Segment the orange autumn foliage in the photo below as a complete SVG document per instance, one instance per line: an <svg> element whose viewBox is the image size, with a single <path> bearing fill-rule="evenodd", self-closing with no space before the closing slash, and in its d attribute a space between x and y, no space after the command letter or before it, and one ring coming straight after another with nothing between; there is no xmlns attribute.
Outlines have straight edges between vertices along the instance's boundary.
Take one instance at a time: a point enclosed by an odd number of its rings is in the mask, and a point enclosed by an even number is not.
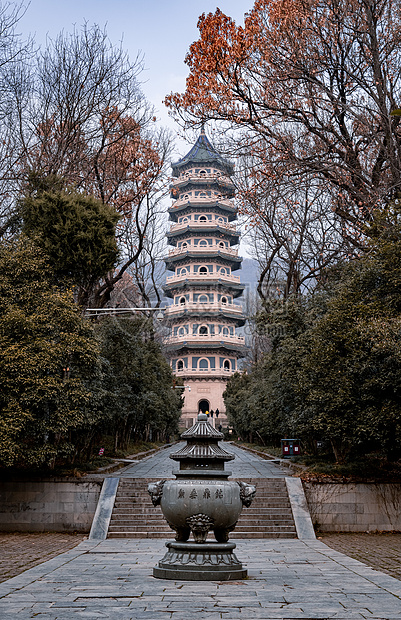
<svg viewBox="0 0 401 620"><path fill-rule="evenodd" d="M63 123L56 123L52 117L38 127L38 146L30 154L30 167L45 174L58 174L68 183L72 184L115 208L123 216L131 217L144 198L152 189L161 171L164 162L157 145L151 138L143 137L141 127L135 119L129 116L123 116L115 109L111 110L105 109L99 121L96 133L85 132L81 126L75 129Z"/></svg>
<svg viewBox="0 0 401 620"><path fill-rule="evenodd" d="M186 61L190 71L184 93L171 93L164 101L176 117L187 123L222 120L226 126L243 130L232 137L236 151L253 158L251 174L258 188L268 178L280 183L290 175L294 185L311 175L326 186L329 206L342 222L349 240L360 246L365 223L370 220L373 210L401 193L401 147L400 118L390 113L401 106L401 15L398 2L389 0L256 0L242 27L220 11L201 15L198 22L200 38L191 45Z"/></svg>

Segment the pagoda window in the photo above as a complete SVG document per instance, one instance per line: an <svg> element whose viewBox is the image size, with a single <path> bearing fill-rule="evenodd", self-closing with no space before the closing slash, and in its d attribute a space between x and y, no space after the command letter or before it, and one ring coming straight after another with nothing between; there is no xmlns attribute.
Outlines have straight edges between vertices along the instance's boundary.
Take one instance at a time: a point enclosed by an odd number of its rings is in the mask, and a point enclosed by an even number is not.
<svg viewBox="0 0 401 620"><path fill-rule="evenodd" d="M184 364L183 360L179 360L177 361L177 365L176 367L177 371L181 371L184 370Z"/></svg>
<svg viewBox="0 0 401 620"><path fill-rule="evenodd" d="M209 331L208 326L202 325L199 329L199 335L202 336L207 336L209 335Z"/></svg>
<svg viewBox="0 0 401 620"><path fill-rule="evenodd" d="M188 200L189 198L189 194L186 194L183 196L184 200Z"/></svg>
<svg viewBox="0 0 401 620"><path fill-rule="evenodd" d="M210 302L209 301L209 299L208 295L202 294L204 295L200 295L198 299L199 303L203 303L202 304Z"/></svg>
<svg viewBox="0 0 401 620"><path fill-rule="evenodd" d="M230 335L230 331L229 331L228 327L224 327L222 331L222 332L224 336L228 336Z"/></svg>
<svg viewBox="0 0 401 620"><path fill-rule="evenodd" d="M188 247L188 243L187 242L183 242L181 245L181 247L185 249L186 248Z"/></svg>
<svg viewBox="0 0 401 620"><path fill-rule="evenodd" d="M228 303L227 298L228 297L222 297L221 299L221 303L223 304L227 304Z"/></svg>
<svg viewBox="0 0 401 620"><path fill-rule="evenodd" d="M202 265L199 269L199 273L203 275L204 274L208 274L208 270L207 267L203 266Z"/></svg>
<svg viewBox="0 0 401 620"><path fill-rule="evenodd" d="M185 305L187 300L186 299L185 297L181 297L180 300L180 305Z"/></svg>
<svg viewBox="0 0 401 620"><path fill-rule="evenodd" d="M219 242L219 246L220 248L224 248L226 247L224 243L225 242Z"/></svg>
<svg viewBox="0 0 401 620"><path fill-rule="evenodd" d="M204 215L203 215L199 217L199 221L203 222L207 222L207 217Z"/></svg>
<svg viewBox="0 0 401 620"><path fill-rule="evenodd" d="M188 272L187 268L183 267L185 268L178 268L177 273L177 275L186 275Z"/></svg>
<svg viewBox="0 0 401 620"><path fill-rule="evenodd" d="M208 371L209 369L209 360L206 358L201 358L199 361L198 365L198 369L201 371Z"/></svg>
<svg viewBox="0 0 401 620"><path fill-rule="evenodd" d="M186 331L184 327L180 327L178 331L178 335L180 336L184 336L186 335Z"/></svg>
<svg viewBox="0 0 401 620"><path fill-rule="evenodd" d="M206 247L208 245L208 241L204 239L201 239L199 242L199 246L204 247Z"/></svg>
<svg viewBox="0 0 401 620"><path fill-rule="evenodd" d="M220 268L220 274L222 275L226 275L226 269L224 268Z"/></svg>
<svg viewBox="0 0 401 620"><path fill-rule="evenodd" d="M201 170L199 173L201 177L205 177L206 175L206 170Z"/></svg>
<svg viewBox="0 0 401 620"><path fill-rule="evenodd" d="M231 364L230 360L224 360L223 367L224 370L226 371L230 371L231 369Z"/></svg>

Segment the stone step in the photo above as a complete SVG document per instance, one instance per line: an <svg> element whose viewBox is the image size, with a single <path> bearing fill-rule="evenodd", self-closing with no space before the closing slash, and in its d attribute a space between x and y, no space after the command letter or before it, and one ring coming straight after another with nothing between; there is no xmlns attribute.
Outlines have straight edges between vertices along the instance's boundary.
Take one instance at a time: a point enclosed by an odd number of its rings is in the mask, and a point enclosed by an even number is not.
<svg viewBox="0 0 401 620"><path fill-rule="evenodd" d="M296 533L286 532L244 532L238 533L235 531L230 533L230 540L235 539L235 540L242 539L274 539L281 538L285 539L292 538L296 538ZM167 532L155 532L150 533L145 530L134 532L129 531L123 532L110 532L108 536L110 538L131 538L138 539L145 538L156 539L173 540L172 533L172 529ZM212 537L210 541L214 540Z"/></svg>
<svg viewBox="0 0 401 620"><path fill-rule="evenodd" d="M263 495L268 493L282 495L286 495L286 488L281 486L276 488L276 487L272 488L268 487L262 487L255 485L258 494ZM139 487L124 485L120 492L122 494L127 494L135 490L136 493L143 493L144 495L148 495L148 484ZM124 481L120 480L120 484Z"/></svg>
<svg viewBox="0 0 401 620"><path fill-rule="evenodd" d="M163 517L160 507L154 507L147 491L148 484L159 479L144 479L136 480L125 478L120 480L108 534L108 538L163 538L167 540L174 538L174 534ZM278 480L254 479L257 489L256 496L250 508L244 508L235 530L230 533L230 538L296 538L296 533L285 481ZM209 533L208 540L214 540L213 532Z"/></svg>
<svg viewBox="0 0 401 620"><path fill-rule="evenodd" d="M153 536L157 537L160 533L167 539L175 536L172 529L160 526L159 527L151 526L145 523L141 523L140 525L134 526L131 524L114 525L110 524L109 528L108 537L121 532L131 532L134 537L139 532L146 531L151 538ZM234 533L243 537L245 537L245 533L250 533L259 534L262 538L277 533L285 533L297 535L294 527L290 525L273 525L270 527L265 527L239 526L238 524L234 531L230 533L230 538L232 538ZM213 540L213 533L211 532L210 536Z"/></svg>
<svg viewBox="0 0 401 620"><path fill-rule="evenodd" d="M288 521L292 522L292 518L287 514L289 513L284 511L282 512L276 512L268 514L255 513L251 514L247 513L242 513L238 521L239 524L245 521L248 523L254 522L263 523L271 521ZM114 512L110 522L117 521L133 521L139 518L144 519L147 521L165 521L163 514L159 512L155 514L147 513Z"/></svg>
<svg viewBox="0 0 401 620"><path fill-rule="evenodd" d="M279 502L275 501L263 503L257 502L253 502L250 508L244 508L244 511L252 510L253 511L269 511L286 510L290 510L290 504L288 500L285 502ZM135 512L149 511L158 509L154 507L152 503L145 503L121 502L118 500L115 501L114 510L122 511L127 510Z"/></svg>
<svg viewBox="0 0 401 620"><path fill-rule="evenodd" d="M152 520L165 520L160 510L156 512L154 508L153 510L138 512L127 510L114 510L113 513L112 519L134 519L141 517ZM243 512L240 517L240 521L243 521L244 519L251 520L257 519L266 520L281 519L287 517L288 519L288 511L275 511L270 511L272 512L261 511Z"/></svg>
<svg viewBox="0 0 401 620"><path fill-rule="evenodd" d="M165 523L158 524L142 521L137 524L122 521L117 523L110 523L109 531L130 531L134 532L144 530L151 532L158 532L162 531L171 533L172 529ZM274 531L295 531L294 525L290 522L284 523L277 523L273 522L271 525L263 524L263 528L258 524L240 524L238 523L234 531L238 532L251 531L269 532Z"/></svg>

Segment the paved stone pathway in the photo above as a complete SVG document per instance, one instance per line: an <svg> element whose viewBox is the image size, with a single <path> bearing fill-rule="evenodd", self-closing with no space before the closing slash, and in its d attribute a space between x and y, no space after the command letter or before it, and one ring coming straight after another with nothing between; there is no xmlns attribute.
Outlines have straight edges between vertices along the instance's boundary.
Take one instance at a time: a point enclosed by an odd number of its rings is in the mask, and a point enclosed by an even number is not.
<svg viewBox="0 0 401 620"><path fill-rule="evenodd" d="M54 533L12 533L0 532L0 582L15 576L26 570L39 564L75 547L87 537L82 534Z"/></svg>
<svg viewBox="0 0 401 620"><path fill-rule="evenodd" d="M154 579L152 569L165 553L164 540L109 539L104 541L85 541L65 552L0 584L0 620L12 618L22 619L69 620L84 618L120 620L234 620L315 619L326 620L333 618L340 620L366 619L375 620L401 620L401 581L376 570L327 546L321 540L237 540L237 556L248 568L248 579L236 582L178 582ZM390 571L397 562L397 548L390 542L382 548L382 552L374 552L373 534L368 539L370 546L362 543L358 551L353 535L328 535L327 542L352 554L359 553L377 567L382 561ZM288 468L280 467L230 445L237 458L229 468L235 477L281 477L289 474ZM174 446L136 464L127 466L120 474L137 477L169 477L176 464L166 457L178 447ZM37 561L27 552L26 561ZM2 556L8 545L1 545ZM65 540L67 545L68 535L60 534ZM50 550L44 545L44 554ZM15 545L13 553L19 553Z"/></svg>
<svg viewBox="0 0 401 620"><path fill-rule="evenodd" d="M0 618L67 620L86 618L121 620L233 620L313 619L355 619L386 620L401 619L401 582L382 573L372 570L359 562L331 549L319 541L237 541L237 556L247 565L249 579L237 582L177 582L152 578L152 568L164 553L163 541L125 540L107 540L99 543L86 541L69 551L14 578L0 584Z"/></svg>
<svg viewBox="0 0 401 620"><path fill-rule="evenodd" d="M319 535L319 539L327 545L334 549L362 562L375 569L380 570L400 580L401 580L401 533L387 533L324 533Z"/></svg>
<svg viewBox="0 0 401 620"><path fill-rule="evenodd" d="M220 442L223 448L235 455L235 460L225 464L225 469L232 472L232 477L237 478L268 478L290 476L291 472L288 467L282 466L275 464L268 460L263 459L237 447L235 444ZM185 443L183 442L162 450L150 456L109 475L113 476L130 477L158 478L161 477L174 478L172 471L179 468L179 464L168 457L170 454L179 450Z"/></svg>

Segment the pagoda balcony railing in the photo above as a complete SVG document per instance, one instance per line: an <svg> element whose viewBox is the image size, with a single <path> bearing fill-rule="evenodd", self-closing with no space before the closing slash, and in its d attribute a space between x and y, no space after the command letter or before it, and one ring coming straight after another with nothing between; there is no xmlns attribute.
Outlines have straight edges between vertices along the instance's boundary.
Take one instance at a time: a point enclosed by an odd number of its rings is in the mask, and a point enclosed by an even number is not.
<svg viewBox="0 0 401 620"><path fill-rule="evenodd" d="M227 310L231 312L239 315L243 314L242 306L234 304L228 303L220 303L222 302L214 303L187 302L184 304L171 304L165 308L165 316L182 313L183 312L188 311L211 312L215 312Z"/></svg>
<svg viewBox="0 0 401 620"><path fill-rule="evenodd" d="M232 369L226 369L222 368L214 369L209 368L207 369L200 369L182 368L184 369L179 369L173 370L174 374L182 376L201 377L207 375L226 377L229 377L235 373L236 371Z"/></svg>
<svg viewBox="0 0 401 620"><path fill-rule="evenodd" d="M182 247L169 250L168 254L168 258L189 252L192 253L203 253L207 252L214 253L219 252L222 254L238 257L238 251L239 250L225 247L221 247L217 244L210 245L204 246L193 246L188 244L187 247L183 248Z"/></svg>
<svg viewBox="0 0 401 620"><path fill-rule="evenodd" d="M185 183L189 180L193 180L197 182L207 180L207 181L219 179L220 180L231 185L234 185L230 177L222 173L216 172L218 173L195 173L185 172L178 177L173 180L172 187L182 185L180 184Z"/></svg>
<svg viewBox="0 0 401 620"><path fill-rule="evenodd" d="M216 203L220 205L227 206L233 209L235 209L233 202L227 198L219 198L216 196L198 197L180 198L175 201L171 207L171 209L177 208L184 205L197 206L197 205L201 206L206 205L212 203L212 205Z"/></svg>
<svg viewBox="0 0 401 620"><path fill-rule="evenodd" d="M189 220L188 222L182 223L178 223L172 224L170 228L170 232L176 232L174 231L185 230L194 227L198 228L202 227L206 230L211 229L218 227L227 230L231 232L237 232L236 225L234 224L225 223L214 220L205 222L203 221L197 221Z"/></svg>
<svg viewBox="0 0 401 620"><path fill-rule="evenodd" d="M245 341L244 337L239 335L225 335L221 334L209 335L198 335L200 334L194 335L186 334L184 335L171 336L164 339L164 343L168 345L173 344L177 344L185 342L188 343L194 343L198 344L201 343L207 346L210 343L226 343L244 345Z"/></svg>
<svg viewBox="0 0 401 620"><path fill-rule="evenodd" d="M218 280L224 283L240 283L240 277L232 274L228 275L222 275L218 273L212 273L208 272L207 274L192 274L188 273L180 275L172 275L166 277L166 284L170 284L175 283L179 284L186 280L190 281L194 281L200 284L203 281L206 285L209 280Z"/></svg>
<svg viewBox="0 0 401 620"><path fill-rule="evenodd" d="M201 172L203 173L195 172L184 172L178 177L174 177L173 184L179 183L181 181L186 181L189 179L223 179L232 183L231 179L228 175L223 172Z"/></svg>

